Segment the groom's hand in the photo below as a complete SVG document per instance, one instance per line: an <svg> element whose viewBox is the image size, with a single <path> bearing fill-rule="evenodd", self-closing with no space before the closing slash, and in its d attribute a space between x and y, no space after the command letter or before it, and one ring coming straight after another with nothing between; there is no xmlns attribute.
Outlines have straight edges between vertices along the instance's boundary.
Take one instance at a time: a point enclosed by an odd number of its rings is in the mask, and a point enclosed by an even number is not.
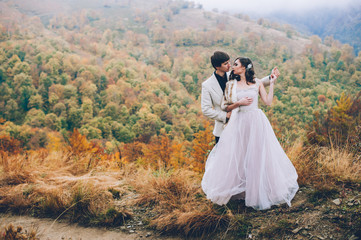
<svg viewBox="0 0 361 240"><path fill-rule="evenodd" d="M226 118L228 118L228 120L231 116L232 111L228 112L227 113Z"/></svg>

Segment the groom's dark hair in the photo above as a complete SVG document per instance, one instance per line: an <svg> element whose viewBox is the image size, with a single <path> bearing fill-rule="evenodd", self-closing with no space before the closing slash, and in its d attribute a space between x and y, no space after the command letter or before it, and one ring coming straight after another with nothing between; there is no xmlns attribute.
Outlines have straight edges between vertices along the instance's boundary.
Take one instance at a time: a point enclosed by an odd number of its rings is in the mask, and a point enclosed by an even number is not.
<svg viewBox="0 0 361 240"><path fill-rule="evenodd" d="M212 65L214 68L215 69L217 68L215 67L220 67L222 63L223 63L229 60L230 58L228 54L224 52L218 51L216 51L211 57L211 61Z"/></svg>

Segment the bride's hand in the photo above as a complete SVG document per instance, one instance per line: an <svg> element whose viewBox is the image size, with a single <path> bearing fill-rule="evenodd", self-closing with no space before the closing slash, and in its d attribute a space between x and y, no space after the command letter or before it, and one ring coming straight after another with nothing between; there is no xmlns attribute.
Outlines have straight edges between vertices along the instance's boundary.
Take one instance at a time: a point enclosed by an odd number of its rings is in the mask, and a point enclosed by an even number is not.
<svg viewBox="0 0 361 240"><path fill-rule="evenodd" d="M253 102L253 98L247 97L243 97L245 98L242 98L238 101L237 101L240 106L245 106L249 105Z"/></svg>
<svg viewBox="0 0 361 240"><path fill-rule="evenodd" d="M273 68L271 72L271 77L272 75L276 76L277 79L280 75L280 73L277 67L276 67L274 68Z"/></svg>
<svg viewBox="0 0 361 240"><path fill-rule="evenodd" d="M273 74L272 73L270 83L273 84L274 84L277 78L277 76Z"/></svg>

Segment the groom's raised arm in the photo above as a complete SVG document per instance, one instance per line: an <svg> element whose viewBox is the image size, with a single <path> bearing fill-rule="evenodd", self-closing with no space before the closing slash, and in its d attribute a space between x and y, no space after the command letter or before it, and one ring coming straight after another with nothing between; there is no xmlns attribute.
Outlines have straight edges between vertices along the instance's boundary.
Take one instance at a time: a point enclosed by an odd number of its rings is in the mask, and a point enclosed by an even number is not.
<svg viewBox="0 0 361 240"><path fill-rule="evenodd" d="M211 95L207 87L202 84L201 103L201 108L203 113L206 117L226 123L226 118L227 114L226 112L219 109L219 110L214 109L213 106Z"/></svg>
<svg viewBox="0 0 361 240"><path fill-rule="evenodd" d="M275 78L278 78L280 74L280 73L277 67L275 67L274 69L273 67L271 74L261 79L262 82L265 87L270 85L271 75L274 75L277 77Z"/></svg>
<svg viewBox="0 0 361 240"><path fill-rule="evenodd" d="M270 75L267 76L261 79L261 81L265 87L270 85Z"/></svg>

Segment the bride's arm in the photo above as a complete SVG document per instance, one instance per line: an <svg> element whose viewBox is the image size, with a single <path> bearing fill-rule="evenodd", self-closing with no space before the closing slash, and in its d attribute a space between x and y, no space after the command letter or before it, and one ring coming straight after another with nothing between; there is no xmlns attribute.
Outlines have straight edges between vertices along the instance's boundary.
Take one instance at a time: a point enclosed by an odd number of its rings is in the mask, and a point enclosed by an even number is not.
<svg viewBox="0 0 361 240"><path fill-rule="evenodd" d="M229 112L236 108L240 106L244 106L249 105L252 103L253 99L248 97L245 97L234 103L229 105L226 107L226 111Z"/></svg>
<svg viewBox="0 0 361 240"><path fill-rule="evenodd" d="M267 95L267 93L264 86L262 82L260 82L260 95L262 100L266 105L270 106L272 103L273 99L274 85L276 79L274 76L270 81L269 93Z"/></svg>

